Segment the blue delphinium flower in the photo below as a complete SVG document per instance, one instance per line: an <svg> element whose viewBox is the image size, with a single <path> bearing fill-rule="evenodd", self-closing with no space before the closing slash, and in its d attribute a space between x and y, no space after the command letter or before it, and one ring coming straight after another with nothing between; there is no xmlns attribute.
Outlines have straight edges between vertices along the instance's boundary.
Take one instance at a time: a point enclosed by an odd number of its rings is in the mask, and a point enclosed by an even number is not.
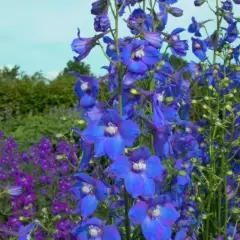
<svg viewBox="0 0 240 240"><path fill-rule="evenodd" d="M116 55L116 50L115 41L109 37L108 36L104 36L103 38L103 42L107 44L106 54L111 58L114 58Z"/></svg>
<svg viewBox="0 0 240 240"><path fill-rule="evenodd" d="M123 152L125 146L131 147L133 144L136 138L140 135L140 131L136 123L135 123L130 120L123 120L115 110L107 109L99 121L94 121L89 123L87 127L83 132L81 136L87 141L94 143L95 147L95 157L100 157L106 154L112 159L114 159Z"/></svg>
<svg viewBox="0 0 240 240"><path fill-rule="evenodd" d="M232 11L233 6L231 1L229 0L225 0L227 1L222 1L222 9L225 11Z"/></svg>
<svg viewBox="0 0 240 240"><path fill-rule="evenodd" d="M120 56L123 63L125 65L128 67L128 71L135 73L143 74L146 72L153 66L158 62L160 61L160 53L157 49L152 46L150 46L148 41L144 40L134 40L130 43L125 45L122 49Z"/></svg>
<svg viewBox="0 0 240 240"><path fill-rule="evenodd" d="M238 33L237 22L233 22L233 23L229 25L226 31L227 31L226 35L225 39L226 37L226 41L228 41L230 43L234 42L237 39L238 35L239 31Z"/></svg>
<svg viewBox="0 0 240 240"><path fill-rule="evenodd" d="M108 192L108 188L99 180L97 180L84 173L78 173L74 175L76 182L73 186L71 190L77 200L79 200L77 207L75 212L84 218L90 216L96 209L100 201L102 201L106 199Z"/></svg>
<svg viewBox="0 0 240 240"><path fill-rule="evenodd" d="M203 76L203 67L202 65L197 63L193 61L192 60L189 64L188 62L187 69L188 69L192 79L195 79L193 80L200 82L198 83L202 84Z"/></svg>
<svg viewBox="0 0 240 240"><path fill-rule="evenodd" d="M107 31L110 27L110 22L109 18L107 14L103 13L104 14L97 15L94 19L94 28L96 32L103 32Z"/></svg>
<svg viewBox="0 0 240 240"><path fill-rule="evenodd" d="M92 4L91 14L95 15L99 15L106 11L106 10L108 6L108 1L106 0L96 0L98 1L94 1Z"/></svg>
<svg viewBox="0 0 240 240"><path fill-rule="evenodd" d="M134 9L132 13L130 15L127 21L128 25L128 26L133 34L138 34L140 30L141 31L148 31L150 30L152 26L152 22L151 15L146 14L142 9L138 8L139 9Z"/></svg>
<svg viewBox="0 0 240 240"><path fill-rule="evenodd" d="M73 72L74 75L77 76L77 79L74 90L75 90L75 93L79 99L80 108L81 107L86 108L93 107L95 104L99 89L99 84L97 80L95 78L81 75L76 72Z"/></svg>
<svg viewBox="0 0 240 240"><path fill-rule="evenodd" d="M37 223L36 222L33 222L29 223L29 224L25 226L21 226L18 232L20 234L20 238L19 236L18 240L26 240L30 239L30 236L32 232L37 225Z"/></svg>
<svg viewBox="0 0 240 240"><path fill-rule="evenodd" d="M188 28L188 32L193 33L194 33L195 36L200 37L201 37L201 35L200 31L201 25L200 23L196 21L195 17L192 17L192 22L189 26Z"/></svg>
<svg viewBox="0 0 240 240"><path fill-rule="evenodd" d="M105 226L103 221L98 218L92 218L84 221L80 221L77 225L72 231L72 233L77 239L78 240L119 240L121 239L120 234L118 230L115 225L109 225Z"/></svg>
<svg viewBox="0 0 240 240"><path fill-rule="evenodd" d="M148 148L144 147L140 147L131 154L130 157L124 156L120 156L116 158L116 159L110 167L110 171L111 171L118 177L124 179L125 186L127 191L135 198L139 196L149 197L153 197L155 194L155 184L154 180L162 174L165 169L160 160L157 156L152 156Z"/></svg>
<svg viewBox="0 0 240 240"><path fill-rule="evenodd" d="M77 38L73 40L71 45L72 51L76 52L78 55L79 56L73 58L77 61L80 61L86 57L90 52L95 45L96 45L96 41L103 37L106 33L106 32L100 34L95 36L96 37L90 38L84 38L80 37L80 31L78 28L78 38Z"/></svg>
<svg viewBox="0 0 240 240"><path fill-rule="evenodd" d="M147 240L159 239L163 240L167 240L171 239L171 227L174 223L179 217L179 214L171 203L167 202L163 203L160 201L153 199L154 200L150 200L146 202L142 201L137 202L129 211L129 217L134 225L141 224L142 231L144 236Z"/></svg>
<svg viewBox="0 0 240 240"><path fill-rule="evenodd" d="M173 30L169 36L168 34L167 41L173 54L176 55L182 56L186 56L187 53L186 52L188 49L189 48L187 40L180 40L179 33L180 33L185 30L182 28L178 28L174 30Z"/></svg>
<svg viewBox="0 0 240 240"><path fill-rule="evenodd" d="M205 42L205 41L198 39L192 38L192 50L196 57L197 56L201 61L205 61L206 59L207 46Z"/></svg>

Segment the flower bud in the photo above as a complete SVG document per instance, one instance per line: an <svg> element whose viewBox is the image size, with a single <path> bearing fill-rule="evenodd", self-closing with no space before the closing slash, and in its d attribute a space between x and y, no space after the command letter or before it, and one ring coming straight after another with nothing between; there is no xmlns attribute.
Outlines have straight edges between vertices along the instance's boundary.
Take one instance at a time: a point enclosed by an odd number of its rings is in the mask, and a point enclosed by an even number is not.
<svg viewBox="0 0 240 240"><path fill-rule="evenodd" d="M195 0L194 3L195 6L200 6L206 1L204 0Z"/></svg>
<svg viewBox="0 0 240 240"><path fill-rule="evenodd" d="M85 124L85 121L81 119L81 120L76 121L76 123L80 125Z"/></svg>
<svg viewBox="0 0 240 240"><path fill-rule="evenodd" d="M132 88L130 91L130 93L132 93L134 95L140 95L140 94L137 90Z"/></svg>
<svg viewBox="0 0 240 240"><path fill-rule="evenodd" d="M176 17L181 17L183 14L183 10L179 8L175 7L170 7L169 9L168 7L168 12L172 15Z"/></svg>
<svg viewBox="0 0 240 240"><path fill-rule="evenodd" d="M65 135L58 133L60 134L56 134L56 138L61 138Z"/></svg>

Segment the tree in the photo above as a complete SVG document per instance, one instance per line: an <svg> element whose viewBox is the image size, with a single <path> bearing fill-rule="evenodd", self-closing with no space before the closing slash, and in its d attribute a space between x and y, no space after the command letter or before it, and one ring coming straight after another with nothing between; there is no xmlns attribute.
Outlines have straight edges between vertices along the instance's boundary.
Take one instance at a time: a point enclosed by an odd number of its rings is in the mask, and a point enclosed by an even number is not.
<svg viewBox="0 0 240 240"><path fill-rule="evenodd" d="M90 65L88 64L83 63L85 62L79 62L71 61L71 60L67 62L67 65L64 69L62 73L62 75L69 75L70 70L71 71L75 71L83 75L89 75L91 74Z"/></svg>

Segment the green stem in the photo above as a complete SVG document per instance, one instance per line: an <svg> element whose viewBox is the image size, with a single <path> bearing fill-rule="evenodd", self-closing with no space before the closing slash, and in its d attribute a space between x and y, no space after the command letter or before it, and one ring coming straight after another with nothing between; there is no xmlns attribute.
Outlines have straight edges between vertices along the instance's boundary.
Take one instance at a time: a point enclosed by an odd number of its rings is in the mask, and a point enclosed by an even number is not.
<svg viewBox="0 0 240 240"><path fill-rule="evenodd" d="M119 41L118 37L119 29L119 11L117 7L117 1L115 0L115 7L116 11L115 18L115 40L116 50L118 58L117 64L118 74L118 108L120 116L124 115L123 114L122 91L123 89L122 76L122 72L121 63L119 57L120 53L119 48ZM125 186L124 189L124 208L125 222L126 240L131 240L131 232L130 221L128 216L128 212L130 207L129 196L127 192Z"/></svg>

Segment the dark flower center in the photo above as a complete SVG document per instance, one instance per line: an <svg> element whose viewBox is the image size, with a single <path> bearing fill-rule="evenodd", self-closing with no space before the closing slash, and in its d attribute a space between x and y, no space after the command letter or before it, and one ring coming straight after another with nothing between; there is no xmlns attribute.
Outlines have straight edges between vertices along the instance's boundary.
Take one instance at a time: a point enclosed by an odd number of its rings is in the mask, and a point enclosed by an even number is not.
<svg viewBox="0 0 240 240"><path fill-rule="evenodd" d="M133 51L131 55L134 60L138 60L143 59L141 58L145 56L144 47L145 46L141 46L140 48L135 51Z"/></svg>

